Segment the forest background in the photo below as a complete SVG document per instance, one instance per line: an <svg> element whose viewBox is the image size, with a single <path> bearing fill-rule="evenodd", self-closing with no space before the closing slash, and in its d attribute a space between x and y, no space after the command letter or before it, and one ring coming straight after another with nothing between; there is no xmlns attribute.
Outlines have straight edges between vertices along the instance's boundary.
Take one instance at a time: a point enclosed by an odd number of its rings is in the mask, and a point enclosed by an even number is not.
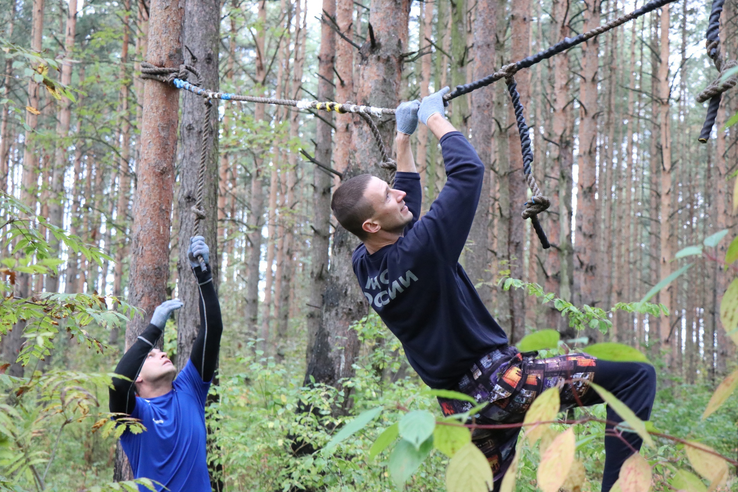
<svg viewBox="0 0 738 492"><path fill-rule="evenodd" d="M113 490L132 477L114 438L126 428L107 421L107 384L116 360L142 329L157 303L177 295L186 305L167 329L163 346L182 368L198 326L195 290L183 253L196 226L191 207L202 198L201 232L209 244L225 322L219 374L209 406L213 484L217 490L395 490L441 490L444 486L445 453L428 451L399 481L395 453L367 464L363 457L380 431L409 411L437 411L437 405L407 363L398 343L370 311L350 269L350 253L358 243L329 217L330 192L341 178L365 172L388 176L369 125L359 116L280 106L221 101L209 115L214 134L206 145L206 173L201 193L197 182L205 108L200 97L141 77L141 61L169 67L195 66L206 89L276 98L347 102L394 108L398 103L473 80L641 6L643 2L617 1L333 0L190 2L161 18L162 3L141 1L101 2L0 0L3 79L0 133L0 186L3 214L1 340L0 486L12 490ZM660 389L653 416L654 430L702 442L728 457L738 453L736 396L708 419L699 418L717 384L732 391L738 379L732 313L738 293L730 289L736 256L732 182L738 157L738 126L728 121L738 110L736 90L724 94L712 138L704 145L697 141L706 111L693 97L718 75L703 46L710 6L700 1L681 0L516 74L535 153L532 172L552 206L540 219L554 247L545 251L520 215L527 198L518 131L505 86L501 82L451 101L447 117L468 136L488 168L477 215L462 261L484 301L514 343L546 327L560 332L546 355L596 342L618 342L639 349L658 368ZM580 475L569 489L597 490L604 456L600 423L575 424ZM421 124L413 141L424 191L424 212L442 188L445 178L439 147ZM688 461L684 447L667 440L644 453L654 469L653 488L668 491ZM347 419L381 404L385 412L330 456L320 450ZM722 49L727 60L738 53L738 2L726 0L721 25ZM517 490L536 490L537 447L523 443ZM394 118L374 118L384 144L392 148ZM706 490L705 483L692 474L687 490ZM720 487L736 487L735 478L722 478Z"/></svg>

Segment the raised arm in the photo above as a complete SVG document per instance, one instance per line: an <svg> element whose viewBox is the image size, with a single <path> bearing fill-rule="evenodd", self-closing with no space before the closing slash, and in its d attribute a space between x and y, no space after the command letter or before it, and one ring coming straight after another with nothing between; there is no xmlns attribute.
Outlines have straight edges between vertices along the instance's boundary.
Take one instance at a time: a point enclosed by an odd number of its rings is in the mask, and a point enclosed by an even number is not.
<svg viewBox="0 0 738 492"><path fill-rule="evenodd" d="M414 225L412 232L416 240L405 241L405 246L435 251L435 257L456 264L465 244L473 221L481 191L485 168L475 151L464 135L458 132L444 117L443 95L449 91L445 88L423 99L418 114L419 118L433 133L440 140L446 173L448 178L438 198L431 206L429 211L419 223ZM411 239L409 233L405 237Z"/></svg>
<svg viewBox="0 0 738 492"><path fill-rule="evenodd" d="M213 378L217 363L221 337L223 328L219 303L212 278L212 270L209 265L209 249L202 236L196 236L190 239L190 246L188 250L188 258L199 285L200 329L192 347L190 359L204 382L210 382ZM202 270L197 259L198 255L203 257L207 267L206 271Z"/></svg>
<svg viewBox="0 0 738 492"><path fill-rule="evenodd" d="M109 391L109 408L111 412L118 413L131 414L135 408L135 392L134 383L145 361L148 354L158 341L161 336L167 320L173 311L182 307L182 302L177 299L166 301L155 309L150 323L137 340L123 356L116 367L115 373L128 378L128 380L112 377L113 386Z"/></svg>

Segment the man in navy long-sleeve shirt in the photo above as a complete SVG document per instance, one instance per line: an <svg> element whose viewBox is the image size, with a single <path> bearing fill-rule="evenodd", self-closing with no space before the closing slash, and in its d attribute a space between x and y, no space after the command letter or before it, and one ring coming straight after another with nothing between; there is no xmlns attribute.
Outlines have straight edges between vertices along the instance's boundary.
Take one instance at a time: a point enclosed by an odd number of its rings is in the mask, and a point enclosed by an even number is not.
<svg viewBox="0 0 738 492"><path fill-rule="evenodd" d="M331 207L340 224L363 241L352 254L353 268L367 301L402 343L409 362L424 382L432 388L451 389L471 395L479 402L490 402L474 419L480 424L521 423L532 401L544 390L556 386L560 388L562 408L602 402L587 382L596 381L618 397L642 419L648 419L655 394L655 374L651 366L634 363L616 363L599 360L585 354L574 354L546 359L534 359L509 346L506 334L487 310L458 260L467 239L479 200L485 168L472 146L444 117L443 95L448 92L446 88L422 100L404 103L397 108L397 170L394 189L379 178L369 175L356 176L342 184L334 194ZM419 118L440 141L447 177L446 184L426 215L419 221L422 192L409 141ZM490 431L474 431L473 440L486 456L494 472L496 490L513 457L520 428ZM642 442L635 434L605 438L606 460L601 490L608 491L617 479L621 465ZM471 403L439 398L443 412L447 415L469 410ZM608 420L618 422L623 420L609 408Z"/></svg>

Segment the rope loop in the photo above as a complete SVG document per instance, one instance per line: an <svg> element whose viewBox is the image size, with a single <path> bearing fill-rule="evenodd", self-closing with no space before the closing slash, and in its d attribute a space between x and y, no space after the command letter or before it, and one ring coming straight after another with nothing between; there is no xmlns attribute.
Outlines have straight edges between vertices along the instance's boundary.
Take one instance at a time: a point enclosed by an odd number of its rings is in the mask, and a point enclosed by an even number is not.
<svg viewBox="0 0 738 492"><path fill-rule="evenodd" d="M529 201L525 203L525 208L522 214L523 219L531 218L543 212L549 208L551 204L550 200L547 196L539 195L537 196L533 196Z"/></svg>

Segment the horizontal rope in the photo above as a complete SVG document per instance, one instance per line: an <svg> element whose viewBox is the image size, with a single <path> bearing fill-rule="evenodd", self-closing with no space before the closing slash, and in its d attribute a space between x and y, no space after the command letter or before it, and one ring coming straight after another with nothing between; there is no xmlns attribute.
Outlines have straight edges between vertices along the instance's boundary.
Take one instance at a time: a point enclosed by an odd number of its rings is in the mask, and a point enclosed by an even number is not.
<svg viewBox="0 0 738 492"><path fill-rule="evenodd" d="M471 83L457 86L454 91L444 96L444 100L450 100L513 75L523 68L527 68L584 42L665 5L678 0L655 0L631 12L596 28L572 38L567 38L545 50L514 63L503 66L499 71Z"/></svg>
<svg viewBox="0 0 738 492"><path fill-rule="evenodd" d="M215 99L229 101L249 102L276 105L289 106L304 110L311 109L330 111L334 111L338 113L359 113L371 115L378 117L385 114L394 114L396 109L383 108L345 103L327 102L322 102L306 100L296 100L269 98L244 95L232 93L216 92L200 87L185 80L175 78L171 81L177 88L185 90L207 99Z"/></svg>

